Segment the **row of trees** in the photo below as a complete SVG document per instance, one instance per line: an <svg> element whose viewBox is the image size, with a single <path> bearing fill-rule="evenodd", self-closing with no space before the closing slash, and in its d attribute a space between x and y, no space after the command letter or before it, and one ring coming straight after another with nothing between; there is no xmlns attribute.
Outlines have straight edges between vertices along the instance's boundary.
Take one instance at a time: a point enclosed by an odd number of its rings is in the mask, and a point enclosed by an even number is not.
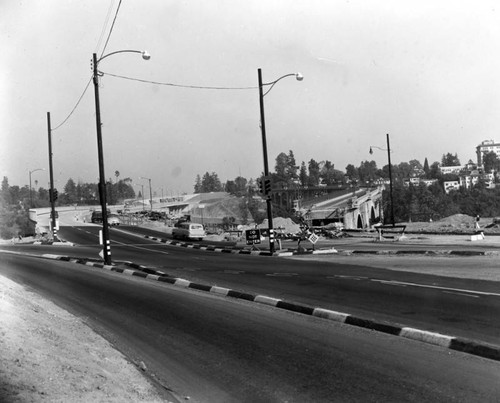
<svg viewBox="0 0 500 403"><path fill-rule="evenodd" d="M424 220L439 218L458 213L473 215L491 216L500 215L500 207L498 200L500 189L496 190L486 189L485 184L481 181L471 189L461 189L447 194L444 190L444 181L454 179L453 175L441 174L440 166L460 166L461 164L457 154L447 153L442 156L441 160L429 164L426 157L423 164L416 159L406 162L391 165L391 172L393 183L393 196L395 208L395 217L397 221ZM310 159L308 163L297 164L292 149L287 153L281 152L276 158L274 170L271 174L274 189L285 188L309 188L335 186L369 186L381 179L389 180L389 165L378 168L375 161L362 161L357 167L352 164L347 165L344 171L337 170L332 162ZM223 191L239 196L252 197L256 192L255 180L237 177L233 180L229 180L223 185L215 172L207 173L202 177L197 176L194 189L196 193ZM485 171L500 171L500 161L494 152L483 155L483 167ZM403 183L412 177L437 180L431 187L424 184L407 186ZM383 196L384 215L389 218L390 198L388 189ZM288 213L291 214L291 206Z"/></svg>
<svg viewBox="0 0 500 403"><path fill-rule="evenodd" d="M286 153L282 152L276 157L274 171L270 173L273 184L273 188L312 187L354 184L362 185L373 184L377 179L389 179L389 166L387 165L379 169L375 161L362 161L358 167L351 164L347 165L344 171L338 170L330 160L318 161L311 159L306 164L303 160L299 166L296 161L293 151ZM394 181L402 181L411 177L418 177L430 179L441 179L440 166L456 166L461 164L457 154L448 153L443 155L441 161L437 161L429 165L427 157L423 163L415 159L410 161L391 165L391 172ZM239 176L232 180L228 180L224 185L215 172L210 173L206 172L203 176L197 175L194 186L194 193L204 193L220 191L225 191L232 194L242 194L254 191L256 181ZM485 165L488 161L488 167L500 166L500 162L494 153L489 153L493 155L485 155Z"/></svg>
<svg viewBox="0 0 500 403"><path fill-rule="evenodd" d="M465 214L471 216L478 215L488 217L500 216L500 205L498 201L500 197L500 188L490 189L486 189L485 185L481 182L469 189L462 188L456 191L452 191L448 193L444 191L441 179L437 182L429 186L424 184L404 186L399 182L395 183L393 189L394 213L396 222L420 221L426 221L430 219L438 219L455 214ZM389 191L384 191L383 196L384 217L389 217L390 202L390 196Z"/></svg>
<svg viewBox="0 0 500 403"><path fill-rule="evenodd" d="M21 234L25 235L34 233L34 228L28 217L28 210L32 208L50 207L49 190L42 187L30 191L29 186L20 187L16 185L10 186L7 177L3 177L0 192L0 237L5 239ZM64 186L63 191L58 190L58 198L56 201L56 206L81 204L82 205L95 205L99 204L99 198L98 185L90 183L76 183L70 178ZM115 181L109 180L106 187L107 193L107 199L109 204L116 204L121 202L127 198L135 198L135 194L129 177L118 181L118 174Z"/></svg>
<svg viewBox="0 0 500 403"><path fill-rule="evenodd" d="M2 196L7 205L16 204L20 203L28 208L50 207L49 190L42 187L29 191L29 186L20 187L15 185L9 187L8 180L5 176L2 185ZM58 198L55 205L95 205L99 204L99 199L98 184L92 183L75 183L71 177L67 182L62 191L58 190ZM130 178L127 178L116 182L108 181L106 185L107 195L107 200L109 204L117 204L128 198L135 198L135 193Z"/></svg>

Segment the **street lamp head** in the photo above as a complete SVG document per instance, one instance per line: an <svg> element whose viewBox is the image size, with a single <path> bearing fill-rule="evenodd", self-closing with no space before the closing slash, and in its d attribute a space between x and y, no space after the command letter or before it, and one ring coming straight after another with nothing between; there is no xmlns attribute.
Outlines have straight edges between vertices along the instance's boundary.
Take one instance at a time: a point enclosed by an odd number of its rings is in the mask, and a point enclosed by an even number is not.
<svg viewBox="0 0 500 403"><path fill-rule="evenodd" d="M143 59L145 60L149 60L151 57L151 55L145 50L141 52L142 56Z"/></svg>
<svg viewBox="0 0 500 403"><path fill-rule="evenodd" d="M302 81L304 77L300 72L299 72L295 74L297 82L298 81Z"/></svg>

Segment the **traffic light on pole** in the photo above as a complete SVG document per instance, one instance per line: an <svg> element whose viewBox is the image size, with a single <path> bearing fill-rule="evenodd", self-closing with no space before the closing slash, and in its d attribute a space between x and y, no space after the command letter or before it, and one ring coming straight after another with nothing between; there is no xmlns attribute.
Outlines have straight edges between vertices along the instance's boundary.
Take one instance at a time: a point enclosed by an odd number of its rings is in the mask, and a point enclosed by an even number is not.
<svg viewBox="0 0 500 403"><path fill-rule="evenodd" d="M259 192L262 194L264 194L264 179L262 178L258 180Z"/></svg>
<svg viewBox="0 0 500 403"><path fill-rule="evenodd" d="M55 202L58 198L58 193L57 189L49 189L49 198L50 202Z"/></svg>
<svg viewBox="0 0 500 403"><path fill-rule="evenodd" d="M271 191L271 180L269 178L265 178L264 181L264 193L265 195L269 195Z"/></svg>

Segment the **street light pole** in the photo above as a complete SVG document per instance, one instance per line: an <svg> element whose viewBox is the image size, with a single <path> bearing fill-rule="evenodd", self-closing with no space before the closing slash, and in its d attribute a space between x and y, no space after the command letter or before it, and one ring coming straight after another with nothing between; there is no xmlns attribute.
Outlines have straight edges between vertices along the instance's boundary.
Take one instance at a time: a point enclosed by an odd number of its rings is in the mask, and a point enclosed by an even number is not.
<svg viewBox="0 0 500 403"><path fill-rule="evenodd" d="M32 182L31 177L32 173L36 172L37 171L46 170L42 168L39 168L29 171L29 192L30 204L30 208L33 208L32 191Z"/></svg>
<svg viewBox="0 0 500 403"><path fill-rule="evenodd" d="M390 152L391 154L390 146L389 135L387 132L386 136L387 144L387 149L385 149L378 147L374 146L370 146L370 154L374 154L372 148L377 148L384 151L386 150L388 154L388 158L389 178L390 192L391 210L390 208L391 214L391 223L394 228L395 224L394 206L393 195L393 189L392 172L391 161Z"/></svg>
<svg viewBox="0 0 500 403"><path fill-rule="evenodd" d="M150 198L150 211L152 211L152 204L153 206L152 199L152 193L151 178L141 177L141 179L144 179L149 181Z"/></svg>
<svg viewBox="0 0 500 403"><path fill-rule="evenodd" d="M93 53L93 80L95 92L96 124L98 153L99 177L99 183L98 187L100 199L102 215L102 223L103 227L102 231L103 251L103 260L106 265L111 265L111 254L109 237L109 233L107 209L107 201L104 164L104 160L102 138L102 126L100 112L99 87L98 78L98 62L96 53Z"/></svg>
<svg viewBox="0 0 500 403"><path fill-rule="evenodd" d="M302 81L303 77L300 73L287 74L270 83L263 84L262 79L262 72L260 68L258 70L259 98L260 104L260 118L263 150L264 168L264 175L267 179L269 176L269 172L268 159L267 146L265 122L264 101L264 97L274 86L277 82L286 77L295 76L298 81ZM273 217L272 216L272 203L271 196L265 193L267 210L269 233L269 246L271 256L274 252L275 248L274 241ZM270 85L270 87L264 94L263 88L264 85Z"/></svg>
<svg viewBox="0 0 500 403"><path fill-rule="evenodd" d="M389 135L388 133L386 134L387 144L388 159L389 169L389 173L390 189L391 209L391 216L392 226L396 225L395 224L394 208L393 193L393 192L392 171L390 153L390 146Z"/></svg>
<svg viewBox="0 0 500 403"><path fill-rule="evenodd" d="M98 63L109 56L119 53L141 53L144 60L149 60L150 56L146 51L128 50L120 50L105 55L98 59L96 53L93 53L93 79L95 94L96 122L99 172L99 191L101 206L103 225L102 233L103 249L103 259L106 265L111 265L111 256L108 221L106 193L106 181L104 167L104 160L102 140L102 126L100 112L99 87L98 76L99 78Z"/></svg>
<svg viewBox="0 0 500 403"><path fill-rule="evenodd" d="M51 130L51 125L50 112L47 112L48 139L49 157L49 167L50 189L51 218L52 234L54 240L58 242L57 232L55 204L54 190L53 167L52 149Z"/></svg>
<svg viewBox="0 0 500 403"><path fill-rule="evenodd" d="M265 123L264 100L262 77L262 73L260 67L258 70L259 93L260 109L260 115L261 129L263 150L264 168L264 176L267 177L269 176L268 160L267 148L266 133ZM271 256L274 252L274 233L273 228L272 205L271 196L266 194L266 201L268 222L269 234L269 245Z"/></svg>

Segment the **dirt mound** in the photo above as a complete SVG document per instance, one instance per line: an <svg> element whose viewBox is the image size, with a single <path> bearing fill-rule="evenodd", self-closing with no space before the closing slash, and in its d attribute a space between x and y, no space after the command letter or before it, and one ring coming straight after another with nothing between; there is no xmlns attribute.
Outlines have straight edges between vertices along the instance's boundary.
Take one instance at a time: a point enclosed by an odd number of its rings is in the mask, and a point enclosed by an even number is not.
<svg viewBox="0 0 500 403"><path fill-rule="evenodd" d="M419 232L452 233L472 233L476 231L476 218L465 214L456 214L441 219L434 222L411 222L405 223L407 232ZM490 217L488 218L480 218L479 223L478 223L481 230L487 228L489 232L493 232L495 233L500 232L500 228L495 228L496 226L492 225L494 219Z"/></svg>
<svg viewBox="0 0 500 403"><path fill-rule="evenodd" d="M459 227L465 225L475 224L475 217L471 217L471 216L463 214L454 214L456 215L449 216L437 221L437 223L440 223Z"/></svg>

